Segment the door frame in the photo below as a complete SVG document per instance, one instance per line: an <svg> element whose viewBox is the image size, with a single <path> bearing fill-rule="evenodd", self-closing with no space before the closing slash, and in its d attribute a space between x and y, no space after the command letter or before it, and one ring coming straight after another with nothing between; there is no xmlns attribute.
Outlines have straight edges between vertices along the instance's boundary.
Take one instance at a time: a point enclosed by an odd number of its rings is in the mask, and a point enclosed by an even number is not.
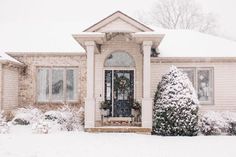
<svg viewBox="0 0 236 157"><path fill-rule="evenodd" d="M136 74L135 67L104 67L103 71L102 82L103 86L102 84L102 100L105 101L105 71L107 70L111 70L112 72L112 77L113 75L114 77L114 72L115 70L128 71L132 70L133 72L134 77L133 80L134 84L133 86L134 90L133 88L134 92L133 90L134 94L134 100L136 97ZM114 96L113 98L114 91L113 86L113 77L112 78L112 110L111 114L112 112L112 118L114 114L114 98L113 100Z"/></svg>

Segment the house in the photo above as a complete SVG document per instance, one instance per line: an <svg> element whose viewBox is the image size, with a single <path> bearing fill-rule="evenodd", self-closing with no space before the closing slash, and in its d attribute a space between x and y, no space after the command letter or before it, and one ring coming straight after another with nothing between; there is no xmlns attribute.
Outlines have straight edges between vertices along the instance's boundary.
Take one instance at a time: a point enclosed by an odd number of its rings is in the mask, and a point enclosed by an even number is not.
<svg viewBox="0 0 236 157"><path fill-rule="evenodd" d="M152 115L153 97L158 83L163 75L171 65L175 65L186 73L196 89L200 103L200 111L236 111L236 43L228 40L188 30L167 30L159 29L155 30L141 23L121 12L119 10L80 33L72 34L75 41L83 47L86 52L81 53L77 52L66 52L62 53L52 52L16 52L0 53L6 59L0 60L0 80L1 86L0 90L1 110L10 109L20 106L36 105L38 107L48 108L63 104L72 104L85 107L85 127L87 131L126 131L151 132L152 124ZM141 119L137 120L137 123L133 123L134 119L131 107L133 100L135 100L141 103ZM107 102L109 110L106 115L102 117L101 102Z"/></svg>

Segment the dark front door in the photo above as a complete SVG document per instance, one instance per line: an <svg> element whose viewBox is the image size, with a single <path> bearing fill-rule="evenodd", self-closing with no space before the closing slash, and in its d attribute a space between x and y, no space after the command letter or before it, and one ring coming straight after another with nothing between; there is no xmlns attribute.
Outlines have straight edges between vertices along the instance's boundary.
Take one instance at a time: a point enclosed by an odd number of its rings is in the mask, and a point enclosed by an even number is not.
<svg viewBox="0 0 236 157"><path fill-rule="evenodd" d="M114 117L130 117L131 115L131 102L133 101L134 97L134 71L132 70L106 70L105 75L105 100L107 101L111 101L111 115Z"/></svg>

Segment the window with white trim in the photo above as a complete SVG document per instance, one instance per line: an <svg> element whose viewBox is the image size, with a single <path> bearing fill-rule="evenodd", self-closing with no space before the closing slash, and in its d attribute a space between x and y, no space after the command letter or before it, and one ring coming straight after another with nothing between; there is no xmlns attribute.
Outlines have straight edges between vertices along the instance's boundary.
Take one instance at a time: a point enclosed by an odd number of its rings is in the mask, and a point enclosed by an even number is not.
<svg viewBox="0 0 236 157"><path fill-rule="evenodd" d="M40 102L54 102L71 101L75 101L78 99L77 95L77 68L38 68L37 71L37 101Z"/></svg>
<svg viewBox="0 0 236 157"><path fill-rule="evenodd" d="M213 104L214 102L214 96L213 91L214 93L213 84L213 68L207 68L189 68L182 67L178 68L180 69L185 73L186 73L193 85L197 93L198 99L200 102L200 104Z"/></svg>

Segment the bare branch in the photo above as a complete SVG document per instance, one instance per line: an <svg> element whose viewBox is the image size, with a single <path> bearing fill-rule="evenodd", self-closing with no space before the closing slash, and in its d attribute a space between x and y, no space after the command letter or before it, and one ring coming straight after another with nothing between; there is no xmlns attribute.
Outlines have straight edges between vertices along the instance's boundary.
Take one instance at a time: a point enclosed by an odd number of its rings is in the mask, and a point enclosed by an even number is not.
<svg viewBox="0 0 236 157"><path fill-rule="evenodd" d="M205 13L203 11L199 5L193 0L158 0L154 5L151 11L144 16L143 16L140 13L139 18L140 20L146 23L153 24L159 27L161 27L171 29L190 29L212 34L216 34L215 33L217 26L217 22L215 17L213 14ZM143 20L148 18L146 17L150 17L149 20Z"/></svg>

